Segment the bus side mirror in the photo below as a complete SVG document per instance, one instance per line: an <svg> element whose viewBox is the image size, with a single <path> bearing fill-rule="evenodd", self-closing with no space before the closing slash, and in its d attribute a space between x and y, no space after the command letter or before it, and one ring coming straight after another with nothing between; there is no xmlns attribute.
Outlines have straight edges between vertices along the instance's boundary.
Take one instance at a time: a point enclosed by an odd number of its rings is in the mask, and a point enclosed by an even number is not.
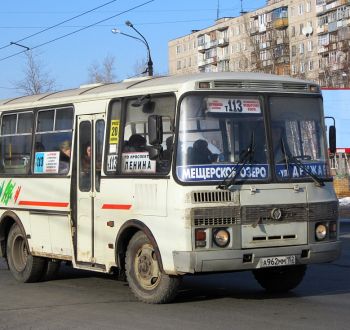
<svg viewBox="0 0 350 330"><path fill-rule="evenodd" d="M163 140L163 133L162 116L156 115L150 115L148 118L148 125L149 143L153 146L159 146L162 144Z"/></svg>
<svg viewBox="0 0 350 330"><path fill-rule="evenodd" d="M329 147L330 153L335 154L336 152L336 129L335 125L331 125L333 126L329 126Z"/></svg>

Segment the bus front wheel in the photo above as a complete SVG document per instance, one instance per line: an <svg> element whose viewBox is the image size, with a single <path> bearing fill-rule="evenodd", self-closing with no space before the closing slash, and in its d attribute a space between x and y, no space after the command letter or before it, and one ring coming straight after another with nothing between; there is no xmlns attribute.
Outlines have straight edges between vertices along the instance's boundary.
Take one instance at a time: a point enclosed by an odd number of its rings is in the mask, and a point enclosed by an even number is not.
<svg viewBox="0 0 350 330"><path fill-rule="evenodd" d="M299 285L303 279L306 271L307 265L297 265L295 266L285 266L272 268L260 269L254 270L253 273L255 278L260 285L269 292L276 293L280 293L287 292L293 289Z"/></svg>
<svg viewBox="0 0 350 330"><path fill-rule="evenodd" d="M138 299L144 302L157 304L170 302L174 299L177 293L181 278L167 275L161 271L157 257L153 246L147 236L142 231L138 231L131 239L127 247L125 264L127 281L131 290Z"/></svg>
<svg viewBox="0 0 350 330"><path fill-rule="evenodd" d="M11 228L8 236L7 243L7 258L9 267L11 272L16 279L21 282L36 282L40 280L43 273L44 268L45 264L45 259L37 257L31 255L28 249L24 234L18 225L14 224Z"/></svg>

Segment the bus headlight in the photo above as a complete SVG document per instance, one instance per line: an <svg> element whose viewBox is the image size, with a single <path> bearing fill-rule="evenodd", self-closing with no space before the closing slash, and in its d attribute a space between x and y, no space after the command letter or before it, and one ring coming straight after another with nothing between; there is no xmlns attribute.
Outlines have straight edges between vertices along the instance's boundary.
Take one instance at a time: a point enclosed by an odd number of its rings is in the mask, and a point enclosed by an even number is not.
<svg viewBox="0 0 350 330"><path fill-rule="evenodd" d="M220 247L225 247L229 244L230 240L230 236L229 232L225 229L220 228L213 231L213 239L216 245Z"/></svg>
<svg viewBox="0 0 350 330"><path fill-rule="evenodd" d="M320 241L326 238L327 234L327 228L324 224L320 223L317 223L315 227L315 235L317 240Z"/></svg>

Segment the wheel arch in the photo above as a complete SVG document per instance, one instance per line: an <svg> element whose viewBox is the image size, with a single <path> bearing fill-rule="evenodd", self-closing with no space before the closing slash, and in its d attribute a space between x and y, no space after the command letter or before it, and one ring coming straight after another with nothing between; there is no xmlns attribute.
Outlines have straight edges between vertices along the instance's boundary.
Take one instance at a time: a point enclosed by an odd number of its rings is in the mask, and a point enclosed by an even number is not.
<svg viewBox="0 0 350 330"><path fill-rule="evenodd" d="M11 228L15 222L19 227L24 234L25 240L27 247L29 247L25 230L23 225L19 217L12 211L5 211L0 218L0 257L5 257L6 259L7 253L6 248L7 238Z"/></svg>
<svg viewBox="0 0 350 330"><path fill-rule="evenodd" d="M129 242L132 237L136 232L140 231L144 232L152 244L155 250L156 255L159 263L159 268L163 273L163 267L162 260L158 245L151 231L144 223L136 219L132 219L125 222L121 227L118 233L116 240L115 247L116 247L115 252L115 261L119 268L125 270L125 262L126 250Z"/></svg>

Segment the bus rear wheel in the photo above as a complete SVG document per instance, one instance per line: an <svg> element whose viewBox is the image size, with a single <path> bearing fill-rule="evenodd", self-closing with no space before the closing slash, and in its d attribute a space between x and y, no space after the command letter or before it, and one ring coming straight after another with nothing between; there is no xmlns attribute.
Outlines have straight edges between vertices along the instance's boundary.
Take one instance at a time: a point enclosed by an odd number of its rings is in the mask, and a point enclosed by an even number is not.
<svg viewBox="0 0 350 330"><path fill-rule="evenodd" d="M8 236L7 243L7 258L9 267L11 272L16 279L21 282L36 282L40 280L42 276L45 264L45 259L37 257L31 255L28 249L25 237L19 226L15 223L11 228Z"/></svg>
<svg viewBox="0 0 350 330"><path fill-rule="evenodd" d="M253 273L255 278L260 285L269 292L274 293L280 293L287 292L293 289L299 285L303 279L306 271L307 265L297 265L295 266L287 266L271 268L261 269L254 270Z"/></svg>
<svg viewBox="0 0 350 330"><path fill-rule="evenodd" d="M180 283L180 278L175 276L170 276L165 274L161 271L157 257L153 246L147 236L143 232L139 231L131 238L127 248L125 265L126 269L126 275L129 286L134 295L141 301L148 303L158 304L171 302L176 296Z"/></svg>

